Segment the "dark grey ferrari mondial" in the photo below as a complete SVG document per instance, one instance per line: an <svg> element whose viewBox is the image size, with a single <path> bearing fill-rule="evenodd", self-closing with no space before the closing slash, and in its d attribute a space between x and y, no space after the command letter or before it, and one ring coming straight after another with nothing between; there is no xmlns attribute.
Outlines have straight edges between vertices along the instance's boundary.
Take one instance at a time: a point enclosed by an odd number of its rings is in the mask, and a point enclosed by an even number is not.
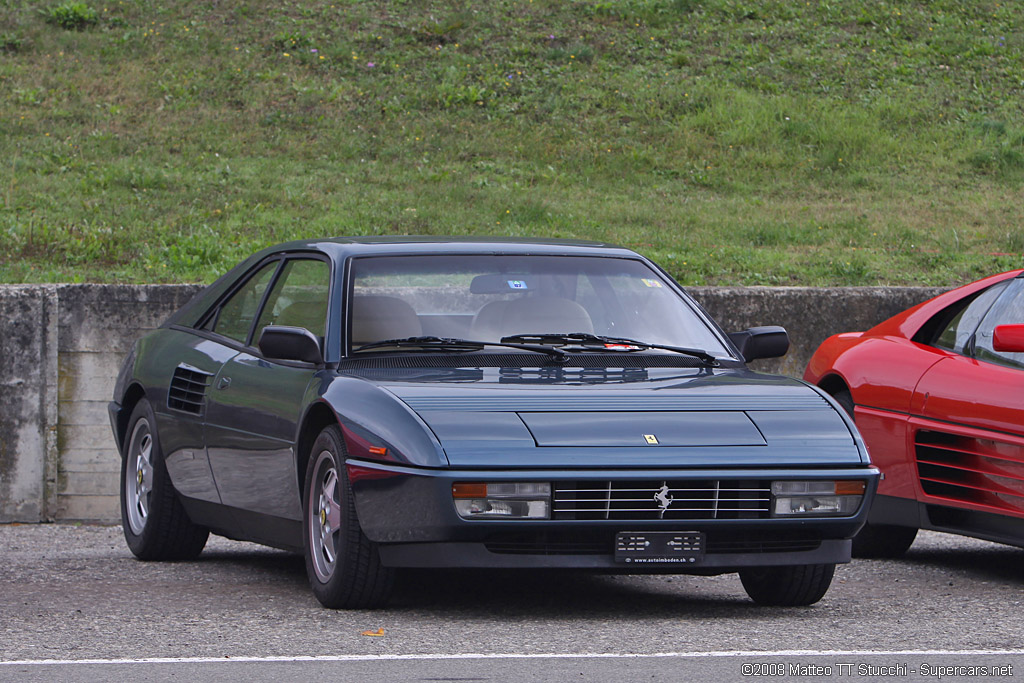
<svg viewBox="0 0 1024 683"><path fill-rule="evenodd" d="M210 532L304 553L313 593L327 607L373 607L386 602L397 567L570 568L611 572L713 574L738 571L749 597L761 604L799 605L817 602L829 588L835 564L850 561L850 539L861 526L879 476L850 420L822 392L795 379L752 373L743 361L784 354L789 342L783 329L769 326L726 335L666 273L633 251L598 243L417 238L336 238L288 243L259 252L222 277L133 348L118 378L109 416L123 458L121 492L124 533L131 551L141 559L186 559L200 554Z"/></svg>

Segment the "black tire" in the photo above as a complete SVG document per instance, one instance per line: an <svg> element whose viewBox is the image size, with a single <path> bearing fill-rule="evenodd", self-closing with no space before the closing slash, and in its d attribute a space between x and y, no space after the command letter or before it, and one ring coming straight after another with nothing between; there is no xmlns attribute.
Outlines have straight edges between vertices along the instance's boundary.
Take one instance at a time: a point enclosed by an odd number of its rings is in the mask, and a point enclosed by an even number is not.
<svg viewBox="0 0 1024 683"><path fill-rule="evenodd" d="M853 539L852 550L852 556L859 558L897 558L903 556L911 546L915 539L918 532L918 528L889 525L879 525L867 523Z"/></svg>
<svg viewBox="0 0 1024 683"><path fill-rule="evenodd" d="M135 556L142 560L192 560L202 552L209 535L208 529L192 523L177 497L165 465L158 437L154 413L148 400L142 398L134 408L124 440L121 468L120 503L123 530L128 547Z"/></svg>
<svg viewBox="0 0 1024 683"><path fill-rule="evenodd" d="M834 574L835 564L809 565L752 568L740 570L739 575L744 588L751 599L759 605L774 606L806 606L818 602L825 594L829 588Z"/></svg>
<svg viewBox="0 0 1024 683"><path fill-rule="evenodd" d="M852 556L858 558L898 558L905 554L915 540L918 528L889 525L879 525L867 523L852 540ZM854 417L854 404L851 393L845 388L834 392L833 397L846 411L853 420Z"/></svg>
<svg viewBox="0 0 1024 683"><path fill-rule="evenodd" d="M352 490L344 463L345 453L341 433L337 426L331 425L321 432L310 450L304 488L304 547L307 573L314 595L327 608L367 609L380 607L388 601L394 581L394 570L382 565L377 547L362 531L357 518Z"/></svg>

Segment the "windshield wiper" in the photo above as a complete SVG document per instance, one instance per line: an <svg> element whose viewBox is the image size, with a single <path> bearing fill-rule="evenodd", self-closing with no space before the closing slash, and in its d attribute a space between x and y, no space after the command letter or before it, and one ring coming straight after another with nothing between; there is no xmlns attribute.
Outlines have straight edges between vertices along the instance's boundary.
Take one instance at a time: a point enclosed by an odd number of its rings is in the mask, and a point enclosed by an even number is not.
<svg viewBox="0 0 1024 683"><path fill-rule="evenodd" d="M575 345L602 350L617 351L627 351L653 349L669 351L691 356L697 358L712 367L719 367L719 360L704 350L691 348L659 344L624 338L599 335L578 332L576 333L530 334L523 334L508 336L501 339L502 343L524 343L548 345ZM615 347L635 347L633 348L617 348Z"/></svg>
<svg viewBox="0 0 1024 683"><path fill-rule="evenodd" d="M494 346L511 348L546 354L555 360L564 361L568 356L564 351L549 345L532 344L527 341L520 343L515 340L496 342L482 341L432 336L416 336L412 337L384 340L361 345L353 350L354 353L386 347L432 349L451 351L472 351L479 350L486 346Z"/></svg>

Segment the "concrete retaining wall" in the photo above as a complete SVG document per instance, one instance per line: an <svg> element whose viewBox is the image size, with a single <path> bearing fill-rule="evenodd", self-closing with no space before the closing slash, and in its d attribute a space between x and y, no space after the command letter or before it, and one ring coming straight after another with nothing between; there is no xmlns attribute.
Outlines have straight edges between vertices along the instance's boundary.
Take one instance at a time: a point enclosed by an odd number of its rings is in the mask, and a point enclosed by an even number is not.
<svg viewBox="0 0 1024 683"><path fill-rule="evenodd" d="M118 519L118 490L119 462L106 411L120 364L137 336L155 327L200 289L195 286L50 285L46 286L0 286L0 354L0 385L7 393L0 405L0 521L89 520L113 521Z"/></svg>
<svg viewBox="0 0 1024 683"><path fill-rule="evenodd" d="M155 328L172 313L186 303L199 288L194 286L124 286L80 285L57 287L57 401L56 410L57 456L55 492L46 510L47 517L66 520L108 520L118 518L118 480L120 463L113 441L107 410L120 365L136 339L147 331Z"/></svg>
<svg viewBox="0 0 1024 683"><path fill-rule="evenodd" d="M57 388L57 368L56 289L52 287L14 287L0 288L0 318L3 322L0 336L0 388L5 393L0 405L0 521L13 520L36 521L45 517L54 493L56 452Z"/></svg>
<svg viewBox="0 0 1024 683"><path fill-rule="evenodd" d="M884 287L813 288L795 287L756 287L742 288L693 287L687 290L727 332L763 325L783 325L791 338L791 349L784 358L756 361L750 366L759 371L801 377L811 355L827 337L840 332L865 330L907 308L946 291L942 288Z"/></svg>
<svg viewBox="0 0 1024 683"><path fill-rule="evenodd" d="M0 286L0 355L0 386L6 394L0 405L0 521L88 520L117 521L119 462L106 412L121 361L136 337L155 327L199 290L196 286L59 285L33 286ZM759 325L781 324L790 332L793 347L784 359L755 362L756 370L800 376L811 354L825 337L840 331L862 330L943 290L917 288L698 288L689 290L729 332Z"/></svg>

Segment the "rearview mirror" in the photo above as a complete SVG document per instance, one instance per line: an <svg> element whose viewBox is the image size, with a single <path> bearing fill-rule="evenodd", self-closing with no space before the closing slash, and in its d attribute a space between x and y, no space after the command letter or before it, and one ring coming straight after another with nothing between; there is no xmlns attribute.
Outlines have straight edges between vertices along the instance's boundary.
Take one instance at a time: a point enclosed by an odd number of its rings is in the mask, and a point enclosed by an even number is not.
<svg viewBox="0 0 1024 683"><path fill-rule="evenodd" d="M302 327L280 326L271 325L263 328L258 343L259 350L265 357L279 360L298 361L312 363L319 365L323 363L323 357L318 338L310 331Z"/></svg>
<svg viewBox="0 0 1024 683"><path fill-rule="evenodd" d="M745 362L765 358L774 358L784 356L788 351L790 343L786 330L780 326L761 326L752 328L739 332L732 333L728 335L740 352Z"/></svg>
<svg viewBox="0 0 1024 683"><path fill-rule="evenodd" d="M1024 325L1020 324L997 325L993 332L993 350L1000 352L1024 352Z"/></svg>
<svg viewBox="0 0 1024 683"><path fill-rule="evenodd" d="M533 276L527 276L523 274L482 274L473 278L470 284L470 292L474 294L506 294L510 292L528 292L536 287Z"/></svg>

